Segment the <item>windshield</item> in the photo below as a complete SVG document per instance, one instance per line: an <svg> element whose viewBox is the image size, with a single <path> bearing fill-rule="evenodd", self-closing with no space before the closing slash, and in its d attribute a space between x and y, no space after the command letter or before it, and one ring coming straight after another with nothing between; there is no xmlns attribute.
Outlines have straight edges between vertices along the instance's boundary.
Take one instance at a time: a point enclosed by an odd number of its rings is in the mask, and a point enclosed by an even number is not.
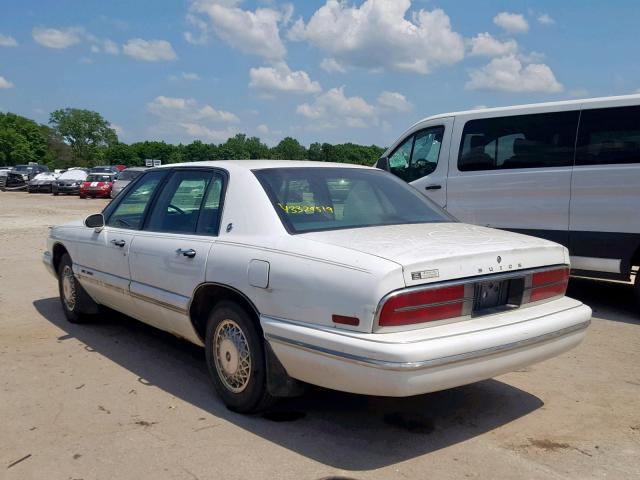
<svg viewBox="0 0 640 480"><path fill-rule="evenodd" d="M129 169L122 171L118 176L118 180L125 180L130 181L136 178L143 172L139 170L127 170Z"/></svg>
<svg viewBox="0 0 640 480"><path fill-rule="evenodd" d="M25 172L30 171L34 168L32 166L22 165L16 165L13 170L17 172Z"/></svg>
<svg viewBox="0 0 640 480"><path fill-rule="evenodd" d="M61 174L58 178L60 180L72 179L81 180L85 178L86 178L87 174L84 170L71 170Z"/></svg>
<svg viewBox="0 0 640 480"><path fill-rule="evenodd" d="M110 167L107 166L103 167L95 167L91 168L90 172L92 173L96 173L111 172L115 170L115 167Z"/></svg>
<svg viewBox="0 0 640 480"><path fill-rule="evenodd" d="M97 174L91 174L86 177L86 182L109 182L113 181L113 177L111 175Z"/></svg>
<svg viewBox="0 0 640 480"><path fill-rule="evenodd" d="M387 225L422 223L449 222L456 220L443 210L404 182L385 172L371 169L308 167L310 168L284 168L266 169L254 171L288 231L294 233Z"/></svg>

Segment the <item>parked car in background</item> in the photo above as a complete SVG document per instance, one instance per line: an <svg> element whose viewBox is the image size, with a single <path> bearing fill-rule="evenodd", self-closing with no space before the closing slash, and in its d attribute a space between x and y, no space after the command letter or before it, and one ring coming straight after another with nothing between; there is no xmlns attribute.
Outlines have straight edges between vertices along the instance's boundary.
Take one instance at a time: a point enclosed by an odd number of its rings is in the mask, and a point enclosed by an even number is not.
<svg viewBox="0 0 640 480"><path fill-rule="evenodd" d="M244 160L188 163L148 169L102 211L81 221L51 228L43 260L49 271L57 277L62 307L69 322L82 322L102 304L204 347L213 385L228 408L245 413L262 409L276 397L296 394L303 382L352 393L400 397L441 390L489 378L558 355L582 342L592 311L578 301L565 296L569 270L567 249L557 243L504 231L463 224L394 176L373 168L320 162L264 161Z"/></svg>
<svg viewBox="0 0 640 480"><path fill-rule="evenodd" d="M52 184L52 191L53 195L65 194L78 195L80 190L80 185L86 178L88 174L87 169L70 169L58 177Z"/></svg>
<svg viewBox="0 0 640 480"><path fill-rule="evenodd" d="M127 167L126 165L122 164L117 164L119 165L115 165L115 166L119 172L120 172L126 169Z"/></svg>
<svg viewBox="0 0 640 480"><path fill-rule="evenodd" d="M36 193L40 192L51 193L52 191L52 186L53 182L57 179L59 175L55 173L51 172L43 172L35 176L28 182L27 189L28 193Z"/></svg>
<svg viewBox="0 0 640 480"><path fill-rule="evenodd" d="M432 116L413 125L385 152L378 165L406 181L462 221L524 233L555 241L568 247L571 254L572 274L628 281L640 262L640 95L623 96L468 111ZM635 291L640 301L640 275L635 276Z"/></svg>
<svg viewBox="0 0 640 480"><path fill-rule="evenodd" d="M111 198L115 198L123 189L143 172L147 169L144 167L131 167L121 171L114 183L111 192Z"/></svg>
<svg viewBox="0 0 640 480"><path fill-rule="evenodd" d="M80 198L84 198L88 197L95 198L109 198L111 194L111 191L115 177L115 174L107 173L89 173L84 182L81 183L79 193Z"/></svg>
<svg viewBox="0 0 640 480"><path fill-rule="evenodd" d="M0 178L0 188L4 189L19 190L26 190L28 182L39 173L50 171L47 166L32 163L27 165L17 165L13 167Z"/></svg>
<svg viewBox="0 0 640 480"><path fill-rule="evenodd" d="M108 173L115 174L117 175L120 171L120 169L116 166L109 165L105 166L97 166L90 168L89 172L90 174L95 173Z"/></svg>

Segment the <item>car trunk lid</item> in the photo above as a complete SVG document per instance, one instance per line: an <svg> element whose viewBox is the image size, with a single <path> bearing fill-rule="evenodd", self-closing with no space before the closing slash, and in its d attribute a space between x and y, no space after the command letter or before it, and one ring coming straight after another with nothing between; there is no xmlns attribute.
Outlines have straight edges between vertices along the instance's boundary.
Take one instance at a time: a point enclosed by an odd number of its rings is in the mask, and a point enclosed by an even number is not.
<svg viewBox="0 0 640 480"><path fill-rule="evenodd" d="M314 241L348 248L380 257L401 265L406 286L412 286L476 276L510 272L525 269L569 263L566 249L558 244L537 238L500 230L460 223L431 223L423 224L395 225L308 233L305 237Z"/></svg>

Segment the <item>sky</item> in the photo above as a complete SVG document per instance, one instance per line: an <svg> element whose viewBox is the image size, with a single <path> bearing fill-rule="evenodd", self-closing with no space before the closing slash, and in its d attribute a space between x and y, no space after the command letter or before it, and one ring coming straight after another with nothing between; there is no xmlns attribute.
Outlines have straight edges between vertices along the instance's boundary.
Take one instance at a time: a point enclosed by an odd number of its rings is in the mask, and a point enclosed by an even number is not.
<svg viewBox="0 0 640 480"><path fill-rule="evenodd" d="M317 142L389 145L410 125L429 115L467 109L640 92L640 62L638 56L640 6L636 0L597 1L399 0L310 0L289 2L276 0L55 0L4 0L0 20L0 111L11 111L45 124L54 109L71 107L95 110L111 122L121 141L164 140L170 143L200 141L218 143L239 132L257 136L272 146L285 136L293 136L306 145Z"/></svg>

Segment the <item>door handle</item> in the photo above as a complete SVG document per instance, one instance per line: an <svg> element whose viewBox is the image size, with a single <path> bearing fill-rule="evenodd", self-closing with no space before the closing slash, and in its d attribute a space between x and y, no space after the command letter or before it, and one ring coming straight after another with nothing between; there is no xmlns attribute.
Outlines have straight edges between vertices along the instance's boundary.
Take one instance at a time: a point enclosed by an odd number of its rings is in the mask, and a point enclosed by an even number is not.
<svg viewBox="0 0 640 480"><path fill-rule="evenodd" d="M196 255L196 251L192 249L182 249L180 248L176 250L177 255L178 254L181 254L186 257L190 258L194 258Z"/></svg>
<svg viewBox="0 0 640 480"><path fill-rule="evenodd" d="M113 239L115 240L111 240L111 243L115 245L116 246L121 247L121 248L125 246L126 242L123 240L117 240Z"/></svg>
<svg viewBox="0 0 640 480"><path fill-rule="evenodd" d="M425 187L425 190L438 190L442 188L442 186L440 185L429 185Z"/></svg>

